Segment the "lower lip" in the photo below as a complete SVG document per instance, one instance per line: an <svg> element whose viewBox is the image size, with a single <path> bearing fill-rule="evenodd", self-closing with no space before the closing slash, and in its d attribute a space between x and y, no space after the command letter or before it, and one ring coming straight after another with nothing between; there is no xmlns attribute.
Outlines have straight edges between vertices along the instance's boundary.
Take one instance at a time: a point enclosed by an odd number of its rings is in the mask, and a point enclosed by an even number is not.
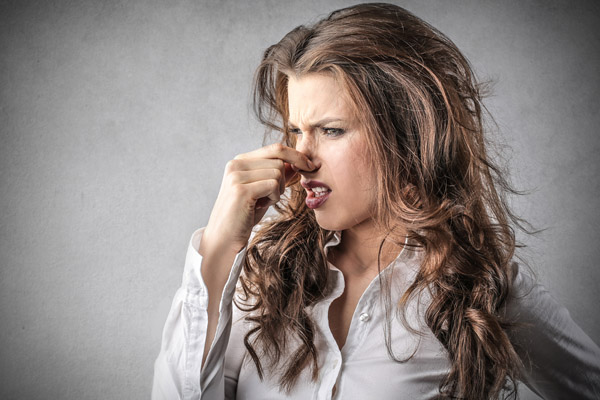
<svg viewBox="0 0 600 400"><path fill-rule="evenodd" d="M318 208L326 202L329 197L331 193L332 192L327 192L326 194L319 197L314 197L314 192L310 191L308 191L308 196L306 199L306 204L310 209L314 209Z"/></svg>

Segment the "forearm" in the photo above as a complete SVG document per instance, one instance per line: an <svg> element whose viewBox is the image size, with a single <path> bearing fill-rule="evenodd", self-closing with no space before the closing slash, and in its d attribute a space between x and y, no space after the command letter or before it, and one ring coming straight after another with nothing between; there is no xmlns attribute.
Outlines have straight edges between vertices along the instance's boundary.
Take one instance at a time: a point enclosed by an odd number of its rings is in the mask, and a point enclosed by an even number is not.
<svg viewBox="0 0 600 400"><path fill-rule="evenodd" d="M214 257L209 254L226 254L209 250L205 251L209 259L205 260L200 253L200 244L203 239L204 228L194 233L188 247L182 284L175 296L164 328L161 349L156 361L152 396L153 400L210 398L215 399L223 398L221 383L223 379L223 364L231 327L232 301L244 254L243 250L234 254L229 265L223 267L222 263L230 256ZM209 291L207 287L211 289L211 310L209 313ZM215 282L219 283L219 275L222 283L215 290ZM226 271L227 275L223 278L225 274L213 273L215 271ZM209 279L208 285L204 280L204 271Z"/></svg>
<svg viewBox="0 0 600 400"><path fill-rule="evenodd" d="M232 265L238 252L234 249L227 248L211 242L210 236L204 235L200 244L199 252L203 257L201 272L203 280L206 286L208 294L208 305L207 312L208 320L207 333L202 362L203 366L213 342L219 320L220 306L224 288L230 274Z"/></svg>

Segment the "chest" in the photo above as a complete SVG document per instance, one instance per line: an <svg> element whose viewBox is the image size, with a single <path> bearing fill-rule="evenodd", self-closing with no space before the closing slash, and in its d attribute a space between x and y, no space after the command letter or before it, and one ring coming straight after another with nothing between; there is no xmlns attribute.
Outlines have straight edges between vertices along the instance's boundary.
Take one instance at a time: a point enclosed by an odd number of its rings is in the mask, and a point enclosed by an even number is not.
<svg viewBox="0 0 600 400"><path fill-rule="evenodd" d="M350 292L337 298L337 303L321 304L313 309L313 317L320 333L314 340L319 356L319 378L312 382L308 369L302 373L296 386L292 393L286 394L278 391L278 375L268 376L264 381L260 380L252 363L243 363L237 386L237 399L305 399L309 398L322 400L341 399L433 399L438 393L438 386L448 369L446 354L440 344L430 335L419 336L407 331L397 319L392 319L389 331L391 347L395 357L406 362L396 362L391 359L386 344L385 316L377 300L379 296L370 297L369 289L357 303L348 301L355 296ZM340 338L341 333L346 333L345 342L341 349L336 336ZM340 327L346 329L337 336ZM367 316L361 320L361 315ZM416 321L411 321L415 327Z"/></svg>
<svg viewBox="0 0 600 400"><path fill-rule="evenodd" d="M344 290L341 295L334 300L329 307L328 314L329 327L339 349L342 349L345 343L351 323L355 315L359 301L367 288L372 277L367 276L363 277L346 278ZM362 313L358 318L363 320L369 318L367 313Z"/></svg>
<svg viewBox="0 0 600 400"><path fill-rule="evenodd" d="M278 381L280 369L266 375L264 380L260 379L252 362L241 362L247 355L243 344L244 324L234 323L232 330L232 342L239 342L239 361L234 363L239 373L234 373L238 400L291 399L345 400L377 398L382 400L393 399L434 399L439 393L438 387L449 368L447 356L442 346L429 331L423 330L421 335L407 329L393 310L407 285L402 278L408 276L403 269L398 268L398 276L390 276L390 296L385 301L380 288L381 282L377 276L356 280L345 276L337 268L330 273L331 293L309 311L316 327L315 345L318 355L319 375L316 381L312 380L309 369L303 370L292 393L280 393ZM422 319L415 304L410 304L407 311L408 323L412 328L420 330L422 326ZM388 302L391 307L389 315L385 312L384 302ZM396 362L390 357L389 350L393 353ZM226 370L237 370L226 365ZM232 356L229 360L238 359Z"/></svg>

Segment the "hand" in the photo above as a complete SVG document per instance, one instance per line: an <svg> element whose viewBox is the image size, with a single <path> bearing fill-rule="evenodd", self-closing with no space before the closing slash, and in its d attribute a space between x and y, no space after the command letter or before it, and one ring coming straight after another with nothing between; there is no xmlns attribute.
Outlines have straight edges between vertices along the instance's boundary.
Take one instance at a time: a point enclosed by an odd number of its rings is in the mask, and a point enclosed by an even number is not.
<svg viewBox="0 0 600 400"><path fill-rule="evenodd" d="M278 202L285 189L287 184L297 176L299 170L312 171L315 167L305 155L290 147L277 143L256 150L248 153L240 154L227 163L221 187L202 239L204 249L222 250L226 249L238 251L245 247L250 236L252 228L261 220L270 206Z"/></svg>

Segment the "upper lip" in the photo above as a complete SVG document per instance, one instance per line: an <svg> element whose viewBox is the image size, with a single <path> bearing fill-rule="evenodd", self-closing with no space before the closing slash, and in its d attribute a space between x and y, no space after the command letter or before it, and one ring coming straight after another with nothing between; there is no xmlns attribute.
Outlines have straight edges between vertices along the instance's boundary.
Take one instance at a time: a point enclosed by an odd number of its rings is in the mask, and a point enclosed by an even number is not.
<svg viewBox="0 0 600 400"><path fill-rule="evenodd" d="M307 189L311 189L317 187L323 187L329 190L331 190L327 185L319 181L313 180L309 180L307 181L301 181L301 185L305 188Z"/></svg>

